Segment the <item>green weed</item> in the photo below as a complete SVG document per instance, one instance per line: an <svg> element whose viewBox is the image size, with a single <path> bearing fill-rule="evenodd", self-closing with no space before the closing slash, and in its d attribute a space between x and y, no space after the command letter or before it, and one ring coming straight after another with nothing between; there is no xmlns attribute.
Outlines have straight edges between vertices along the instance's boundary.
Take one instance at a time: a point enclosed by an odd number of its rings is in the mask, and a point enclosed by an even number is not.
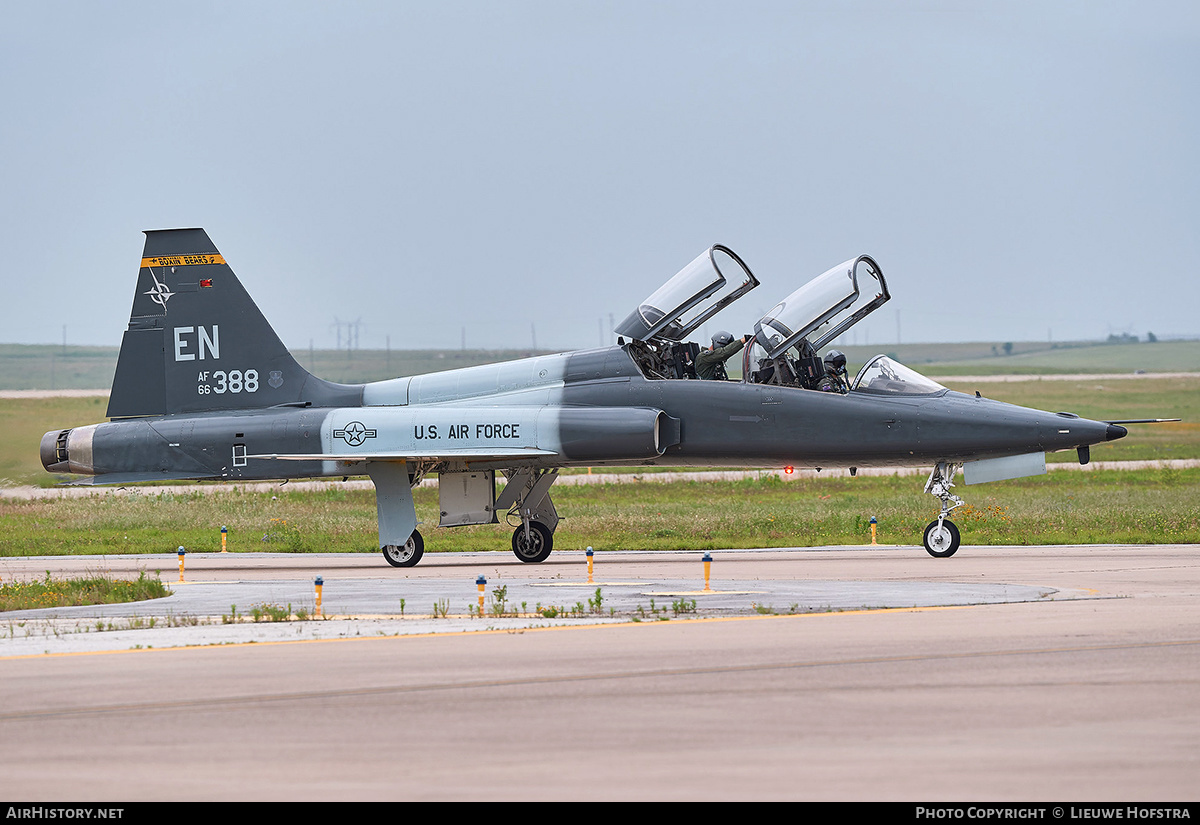
<svg viewBox="0 0 1200 825"><path fill-rule="evenodd" d="M166 597L171 593L158 578L151 579L143 572L134 580L115 579L104 575L97 575L54 579L48 571L44 579L26 582L13 581L0 585L0 611L8 611L97 604L126 603Z"/></svg>

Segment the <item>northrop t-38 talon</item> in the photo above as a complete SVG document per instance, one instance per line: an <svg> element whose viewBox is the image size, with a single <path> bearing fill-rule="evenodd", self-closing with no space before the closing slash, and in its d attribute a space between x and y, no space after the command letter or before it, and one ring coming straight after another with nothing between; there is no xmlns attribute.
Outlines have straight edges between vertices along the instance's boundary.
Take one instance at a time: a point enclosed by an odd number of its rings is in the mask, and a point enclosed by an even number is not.
<svg viewBox="0 0 1200 825"><path fill-rule="evenodd" d="M80 484L113 484L180 479L236 481L367 474L376 488L379 544L388 563L398 567L414 566L424 554L411 489L425 475L437 473L442 527L509 522L514 553L525 563L547 559L559 517L548 493L559 471L568 467L628 465L788 468L932 466L925 490L940 499L942 511L924 532L923 544L932 556L949 557L959 548L959 532L947 516L963 501L950 491L959 469L969 484L1043 473L1046 452L1073 449L1086 464L1090 446L1126 436L1122 422L1092 421L1069 413L1038 411L951 391L882 355L867 362L852 381L825 381L840 365L819 351L891 297L879 264L865 255L836 266L793 292L755 324L752 340L743 348L741 380L698 380L694 364L701 347L686 340L706 320L760 284L742 260L725 246L713 245L648 297L619 325L616 346L355 385L335 384L311 375L295 361L202 228L148 231L128 327L124 334L105 423L48 432L41 441L41 458L47 471L91 476Z"/></svg>

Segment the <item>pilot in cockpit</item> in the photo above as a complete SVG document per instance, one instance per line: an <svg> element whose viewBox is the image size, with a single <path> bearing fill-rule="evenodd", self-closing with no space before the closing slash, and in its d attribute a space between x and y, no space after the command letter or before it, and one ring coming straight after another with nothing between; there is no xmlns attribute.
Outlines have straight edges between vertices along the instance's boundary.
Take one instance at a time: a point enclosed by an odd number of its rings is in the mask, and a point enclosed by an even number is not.
<svg viewBox="0 0 1200 825"><path fill-rule="evenodd" d="M709 379L724 380L728 378L725 366L725 361L740 351L746 343L752 336L746 335L736 341L728 331L721 331L712 336L712 345L707 349L703 350L696 356L694 364L697 375L700 379Z"/></svg>
<svg viewBox="0 0 1200 825"><path fill-rule="evenodd" d="M826 392L834 392L842 394L848 393L849 387L846 375L846 357L842 352L831 349L823 359L824 373L817 385L818 390Z"/></svg>

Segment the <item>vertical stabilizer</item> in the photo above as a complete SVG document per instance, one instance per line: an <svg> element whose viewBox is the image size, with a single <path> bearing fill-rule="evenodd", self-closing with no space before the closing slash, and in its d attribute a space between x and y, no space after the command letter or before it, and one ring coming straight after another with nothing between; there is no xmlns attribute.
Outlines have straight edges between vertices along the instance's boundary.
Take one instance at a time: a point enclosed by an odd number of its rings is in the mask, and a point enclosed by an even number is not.
<svg viewBox="0 0 1200 825"><path fill-rule="evenodd" d="M295 361L203 229L148 230L128 327L124 334L107 413L110 418L208 411L264 408L282 404L310 403L314 406L361 404L362 385L338 385L314 377Z"/></svg>

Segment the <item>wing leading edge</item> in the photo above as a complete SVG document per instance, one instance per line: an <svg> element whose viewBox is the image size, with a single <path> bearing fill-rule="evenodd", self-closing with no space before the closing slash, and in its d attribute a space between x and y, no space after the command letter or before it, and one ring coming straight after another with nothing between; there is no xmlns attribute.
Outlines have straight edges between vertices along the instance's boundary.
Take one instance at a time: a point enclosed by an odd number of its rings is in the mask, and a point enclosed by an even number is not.
<svg viewBox="0 0 1200 825"><path fill-rule="evenodd" d="M470 449L414 450L395 452L373 452L331 454L327 453L292 454L260 454L246 456L251 459L286 460L295 461L330 461L351 462L374 461L431 461L446 460L469 461L506 460L516 458L550 457L559 456L556 451L532 448L493 448L488 450Z"/></svg>

